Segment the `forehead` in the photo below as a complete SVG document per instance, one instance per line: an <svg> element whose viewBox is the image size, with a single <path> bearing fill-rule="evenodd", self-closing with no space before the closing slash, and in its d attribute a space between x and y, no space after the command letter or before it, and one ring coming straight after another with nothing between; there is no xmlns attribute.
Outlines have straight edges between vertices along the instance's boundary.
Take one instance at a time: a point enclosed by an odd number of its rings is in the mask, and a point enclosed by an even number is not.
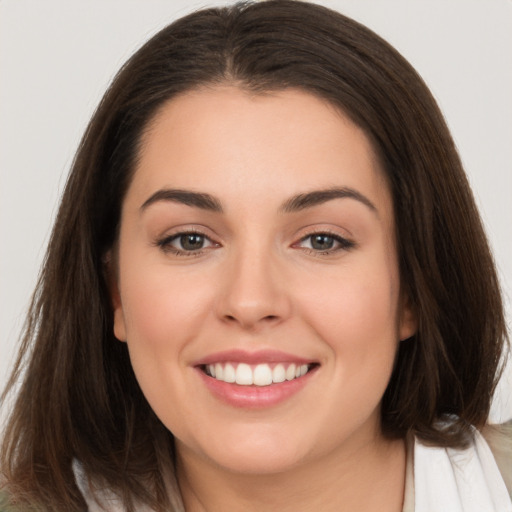
<svg viewBox="0 0 512 512"><path fill-rule="evenodd" d="M232 85L191 91L174 98L162 106L148 126L142 139L141 149L130 193L137 192L140 201L161 187L195 189L237 202L275 194L276 201L308 190L340 186L362 189L376 202L389 203L389 195L385 177L369 139L363 131L338 109L328 102L304 91L292 89L263 94L251 94Z"/></svg>

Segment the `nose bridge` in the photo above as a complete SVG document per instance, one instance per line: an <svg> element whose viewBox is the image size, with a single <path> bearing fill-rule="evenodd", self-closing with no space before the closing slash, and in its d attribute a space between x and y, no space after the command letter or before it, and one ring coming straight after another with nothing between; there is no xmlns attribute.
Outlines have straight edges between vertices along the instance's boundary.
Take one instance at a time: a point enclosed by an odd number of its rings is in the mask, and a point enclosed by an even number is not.
<svg viewBox="0 0 512 512"><path fill-rule="evenodd" d="M223 319L240 324L243 328L254 328L259 325L279 322L288 316L290 309L290 303L280 268L279 255L267 244L247 241L234 250L226 266L226 281L220 306L220 313Z"/></svg>

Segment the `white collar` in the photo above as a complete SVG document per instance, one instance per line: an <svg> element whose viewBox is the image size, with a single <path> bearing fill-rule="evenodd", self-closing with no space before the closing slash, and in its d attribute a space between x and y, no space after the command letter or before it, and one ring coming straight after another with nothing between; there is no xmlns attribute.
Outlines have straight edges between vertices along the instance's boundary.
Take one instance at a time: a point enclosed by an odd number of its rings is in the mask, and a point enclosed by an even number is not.
<svg viewBox="0 0 512 512"><path fill-rule="evenodd" d="M512 501L490 448L480 433L475 428L473 442L465 449L444 448L427 446L416 439L414 445L414 512L512 512Z"/></svg>

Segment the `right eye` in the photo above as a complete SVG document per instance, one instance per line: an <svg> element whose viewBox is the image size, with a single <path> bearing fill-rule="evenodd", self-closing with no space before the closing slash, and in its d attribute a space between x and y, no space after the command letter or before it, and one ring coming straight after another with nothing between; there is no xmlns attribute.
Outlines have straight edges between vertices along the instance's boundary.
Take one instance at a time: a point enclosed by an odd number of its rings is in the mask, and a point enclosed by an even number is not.
<svg viewBox="0 0 512 512"><path fill-rule="evenodd" d="M341 251L347 251L355 247L355 243L337 234L321 231L319 232L314 232L302 238L298 243L294 244L294 247L299 247L314 255L325 256L332 255Z"/></svg>

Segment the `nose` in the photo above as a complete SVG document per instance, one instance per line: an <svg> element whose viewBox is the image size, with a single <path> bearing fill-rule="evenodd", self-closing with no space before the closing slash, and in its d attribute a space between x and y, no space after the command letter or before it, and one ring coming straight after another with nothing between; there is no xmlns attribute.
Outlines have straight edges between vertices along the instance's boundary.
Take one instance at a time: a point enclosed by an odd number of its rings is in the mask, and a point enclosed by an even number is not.
<svg viewBox="0 0 512 512"><path fill-rule="evenodd" d="M275 257L268 253L249 251L233 256L232 260L226 264L224 283L217 305L218 315L223 322L238 326L245 330L257 331L262 329L266 326L279 324L288 318L291 312L291 303L285 275Z"/></svg>

